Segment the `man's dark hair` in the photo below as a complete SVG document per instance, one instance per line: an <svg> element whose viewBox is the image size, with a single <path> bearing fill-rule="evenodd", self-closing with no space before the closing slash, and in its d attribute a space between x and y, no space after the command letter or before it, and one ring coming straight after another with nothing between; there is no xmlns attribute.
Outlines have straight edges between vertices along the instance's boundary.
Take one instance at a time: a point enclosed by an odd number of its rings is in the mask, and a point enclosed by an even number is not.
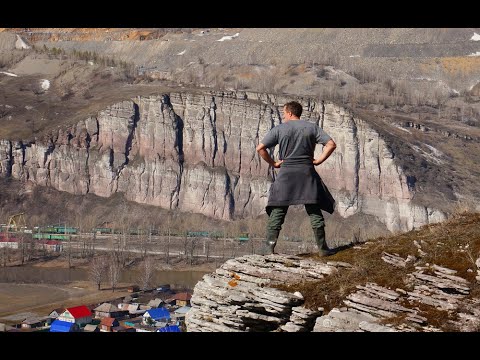
<svg viewBox="0 0 480 360"><path fill-rule="evenodd" d="M284 106L287 111L300 118L300 117L302 113L302 105L299 103L295 101L290 101L292 102L287 102Z"/></svg>

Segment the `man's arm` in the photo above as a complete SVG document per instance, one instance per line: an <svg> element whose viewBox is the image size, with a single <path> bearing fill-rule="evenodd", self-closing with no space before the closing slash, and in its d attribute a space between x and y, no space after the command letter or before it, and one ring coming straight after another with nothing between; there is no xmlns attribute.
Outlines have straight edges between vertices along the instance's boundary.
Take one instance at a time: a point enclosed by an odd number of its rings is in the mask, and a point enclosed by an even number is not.
<svg viewBox="0 0 480 360"><path fill-rule="evenodd" d="M261 143L256 147L256 150L259 154L267 163L275 168L280 168L280 167L283 162L283 160L278 161L274 161L266 150L265 144Z"/></svg>
<svg viewBox="0 0 480 360"><path fill-rule="evenodd" d="M334 139L330 139L325 145L323 149L322 154L317 158L319 159L313 159L313 163L315 166L319 165L325 161L333 152L336 148L336 143L332 140Z"/></svg>

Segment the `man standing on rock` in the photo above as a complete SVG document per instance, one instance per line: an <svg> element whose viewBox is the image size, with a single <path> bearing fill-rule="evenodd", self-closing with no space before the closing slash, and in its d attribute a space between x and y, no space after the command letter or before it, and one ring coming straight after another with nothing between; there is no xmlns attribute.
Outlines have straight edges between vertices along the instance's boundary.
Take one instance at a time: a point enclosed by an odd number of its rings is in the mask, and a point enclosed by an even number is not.
<svg viewBox="0 0 480 360"><path fill-rule="evenodd" d="M270 165L281 170L271 186L266 211L269 217L267 225L266 240L262 254L273 254L276 243L290 205L304 204L310 219L320 256L329 256L335 252L328 248L325 238L325 224L321 209L330 213L334 211L335 201L314 168L323 163L332 153L336 149L336 144L331 137L316 124L299 119L302 113L302 105L294 100L285 104L283 108L284 122L271 129L265 136L256 149L260 156ZM266 150L273 147L279 143L279 161L274 161ZM313 158L316 144L324 145L322 154L317 159Z"/></svg>

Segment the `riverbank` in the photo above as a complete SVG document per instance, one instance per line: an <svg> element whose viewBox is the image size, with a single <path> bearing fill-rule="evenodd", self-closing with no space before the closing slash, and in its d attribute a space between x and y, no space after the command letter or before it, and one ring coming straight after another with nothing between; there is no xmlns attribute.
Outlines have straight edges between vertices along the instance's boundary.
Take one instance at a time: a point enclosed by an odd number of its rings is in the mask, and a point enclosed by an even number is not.
<svg viewBox="0 0 480 360"><path fill-rule="evenodd" d="M97 286L89 279L90 260L78 258L71 259L71 268L68 267L68 259L59 257L43 261L37 260L24 265L0 267L0 322L7 323L17 323L28 317L37 316L46 316L54 309L105 302L128 295L127 289L129 285L138 284L141 271L141 261L133 261L121 272L120 281L116 286L115 292L111 291L111 286L106 278L101 284L101 290L97 290ZM155 262L155 268L150 285L154 287L163 284L170 284L173 288L186 289L193 289L194 285L206 274L215 270L215 263L190 264L184 261L178 260L167 265L161 262Z"/></svg>
<svg viewBox="0 0 480 360"><path fill-rule="evenodd" d="M191 264L183 259L173 258L168 265L163 261L154 260L155 269L158 271L166 270L167 271L192 271L213 272L218 266L213 262L207 262ZM43 260L39 260L30 262L29 265L33 267L44 268L63 268L68 269L68 260L63 257L58 257L53 259ZM90 265L90 260L88 259L76 258L71 260L71 268L82 269L88 269ZM129 263L128 268L138 268L141 262L139 259L136 259Z"/></svg>
<svg viewBox="0 0 480 360"><path fill-rule="evenodd" d="M0 321L4 323L18 323L29 317L40 316L47 316L55 309L102 302L128 295L127 288L129 284L121 283L114 293L109 289L105 288L99 291L94 284L84 281L77 281L67 284L22 284L0 283Z"/></svg>

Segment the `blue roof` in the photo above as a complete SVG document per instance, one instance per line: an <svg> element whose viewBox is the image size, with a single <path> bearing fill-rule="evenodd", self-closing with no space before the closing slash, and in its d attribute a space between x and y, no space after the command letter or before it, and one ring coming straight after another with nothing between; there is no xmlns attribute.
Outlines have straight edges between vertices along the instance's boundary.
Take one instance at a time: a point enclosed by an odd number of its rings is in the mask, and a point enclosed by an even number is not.
<svg viewBox="0 0 480 360"><path fill-rule="evenodd" d="M74 323L58 320L53 321L50 328L50 332L71 332L73 327L75 326L75 323Z"/></svg>
<svg viewBox="0 0 480 360"><path fill-rule="evenodd" d="M169 311L165 308L161 307L162 308L154 308L146 311L150 316L151 318L155 320L163 319L170 319L170 315Z"/></svg>
<svg viewBox="0 0 480 360"><path fill-rule="evenodd" d="M180 328L176 325L172 325L162 328L158 329L157 332L181 332Z"/></svg>

